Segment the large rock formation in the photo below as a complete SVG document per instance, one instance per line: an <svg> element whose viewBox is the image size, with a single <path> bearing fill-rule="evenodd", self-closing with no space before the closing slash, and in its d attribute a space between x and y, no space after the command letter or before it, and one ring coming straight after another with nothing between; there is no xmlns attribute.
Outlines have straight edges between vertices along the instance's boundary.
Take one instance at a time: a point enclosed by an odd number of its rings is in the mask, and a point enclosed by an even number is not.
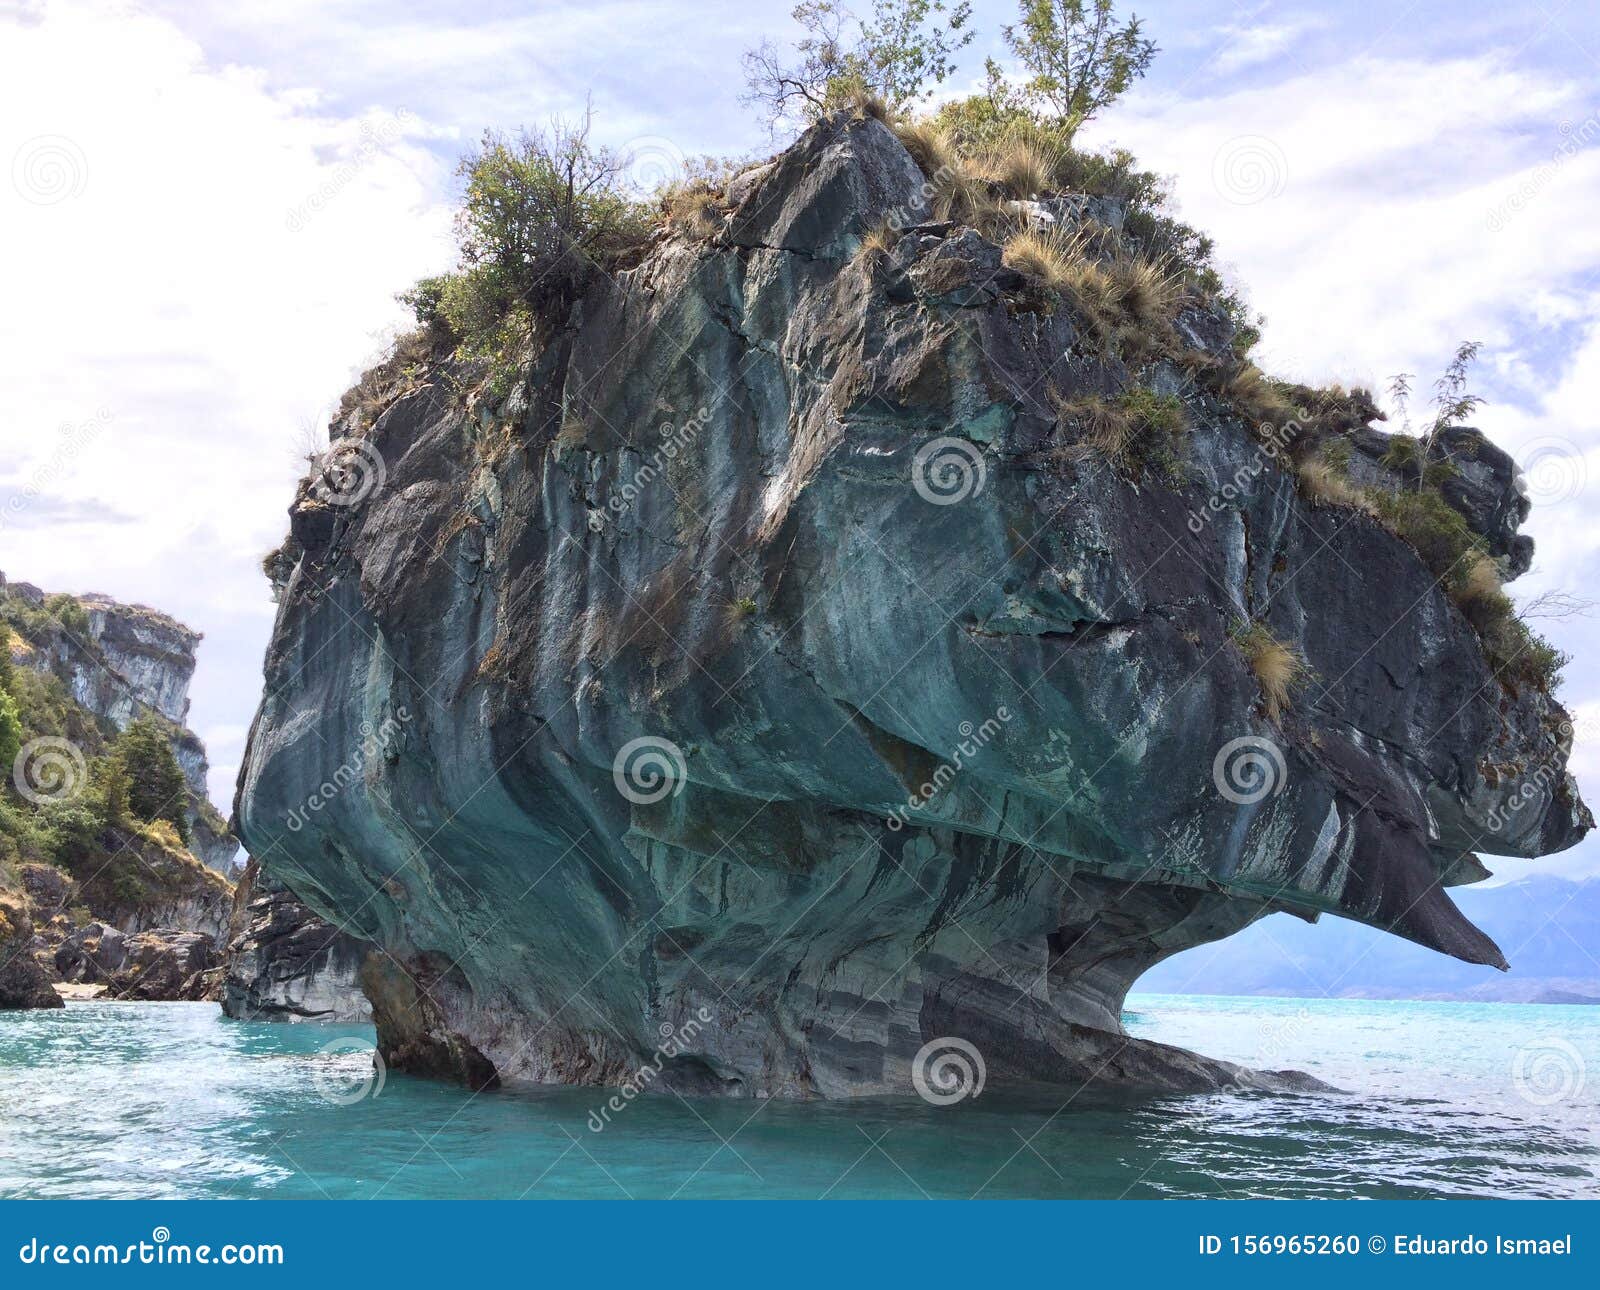
<svg viewBox="0 0 1600 1290"><path fill-rule="evenodd" d="M349 1022L370 1020L371 1008L359 985L362 964L371 949L313 913L287 891L260 874L258 863L251 859L241 875L235 891L231 933L221 994L223 1012L242 1020L309 1020Z"/></svg>
<svg viewBox="0 0 1600 1290"><path fill-rule="evenodd" d="M315 913L379 947L366 976L384 1055L397 1066L465 1079L615 1083L664 1050L662 1081L684 1089L792 1096L909 1092L925 1044L964 1039L997 1082L1114 1080L1177 1087L1283 1082L1121 1035L1118 1012L1128 986L1151 964L1278 910L1356 918L1473 962L1501 963L1500 951L1456 911L1445 887L1482 876L1475 849L1529 857L1571 845L1590 824L1565 768L1571 726L1541 688L1497 679L1473 629L1406 543L1358 511L1310 504L1232 410L1189 377L1228 358L1227 319L1194 305L1175 321L1184 352L1142 359L1116 349L1067 303L1051 312L976 231L937 223L908 228L886 257L856 254L867 232L922 204L923 175L884 125L840 120L820 125L773 165L734 183L735 208L709 242L666 233L640 265L596 286L506 395L451 362L378 374L334 428L344 465L303 484L275 570L280 607L235 810L247 845ZM1062 405L1135 386L1180 398L1189 426L1172 472L1129 479L1092 453L1060 453ZM1276 719L1234 637L1253 620L1296 646L1314 674ZM1504 454L1470 482L1502 491L1481 509L1504 547L1521 517Z"/></svg>

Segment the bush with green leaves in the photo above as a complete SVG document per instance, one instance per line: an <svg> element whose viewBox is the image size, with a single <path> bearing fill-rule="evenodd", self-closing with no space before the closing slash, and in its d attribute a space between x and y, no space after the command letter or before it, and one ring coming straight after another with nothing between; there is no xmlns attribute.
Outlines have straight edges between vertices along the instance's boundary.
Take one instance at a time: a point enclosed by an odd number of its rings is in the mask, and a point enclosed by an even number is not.
<svg viewBox="0 0 1600 1290"><path fill-rule="evenodd" d="M0 777L9 778L22 744L22 726L16 702L8 690L0 688Z"/></svg>
<svg viewBox="0 0 1600 1290"><path fill-rule="evenodd" d="M971 42L975 33L968 27L972 9L969 0L873 0L871 17L860 19L837 0L803 0L790 14L805 33L796 43L792 60L768 39L743 56L747 85L744 101L760 109L770 129L795 118L807 123L851 104L875 97L889 112L898 112L927 97L955 71L954 55Z"/></svg>
<svg viewBox="0 0 1600 1290"><path fill-rule="evenodd" d="M1144 76L1158 49L1154 42L1144 37L1141 20L1134 16L1122 24L1116 17L1114 0L1021 0L1019 22L1003 27L1004 42L1029 76L1015 92L1022 105L1037 115L1050 115L1062 123L1069 135L1122 95L1137 80Z"/></svg>
<svg viewBox="0 0 1600 1290"><path fill-rule="evenodd" d="M560 325L595 274L614 269L644 244L650 229L649 207L626 192L622 181L628 157L590 142L591 117L587 112L575 125L557 120L548 129L508 135L490 130L458 166L464 196L455 220L461 268L455 273L424 279L400 298L410 304L419 322L431 328L443 325L458 339L464 356L509 360L533 337Z"/></svg>

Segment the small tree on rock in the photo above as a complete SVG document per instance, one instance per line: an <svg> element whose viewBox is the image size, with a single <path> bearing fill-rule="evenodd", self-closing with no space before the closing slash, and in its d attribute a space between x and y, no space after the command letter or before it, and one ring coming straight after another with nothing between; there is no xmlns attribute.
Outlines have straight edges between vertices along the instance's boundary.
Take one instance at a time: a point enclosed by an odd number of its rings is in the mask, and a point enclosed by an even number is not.
<svg viewBox="0 0 1600 1290"><path fill-rule="evenodd" d="M804 0L791 14L806 33L795 45L798 61L791 61L769 40L743 56L748 88L745 101L761 108L772 129L798 115L803 120L813 120L860 97L877 96L890 111L899 111L926 97L955 70L954 55L971 41L974 34L967 26L972 9L968 0L875 0L871 17L860 20L838 0Z"/></svg>
<svg viewBox="0 0 1600 1290"><path fill-rule="evenodd" d="M1158 49L1154 42L1143 37L1141 20L1135 15L1119 26L1113 0L1021 0L1019 21L1002 29L1007 46L1030 75L1018 92L1035 112L1052 112L1070 132L1118 98L1136 80L1144 76Z"/></svg>
<svg viewBox="0 0 1600 1290"><path fill-rule="evenodd" d="M128 810L138 819L147 821L168 820L186 845L190 839L185 810L187 786L165 731L152 717L137 718L117 737L113 755L127 781L126 791Z"/></svg>

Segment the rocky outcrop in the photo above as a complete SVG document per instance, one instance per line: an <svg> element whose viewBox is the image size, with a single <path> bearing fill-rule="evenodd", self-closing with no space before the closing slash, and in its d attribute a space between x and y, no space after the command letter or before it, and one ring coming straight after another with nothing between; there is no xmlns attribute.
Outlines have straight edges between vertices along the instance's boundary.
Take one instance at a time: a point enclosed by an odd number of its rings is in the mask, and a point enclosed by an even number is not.
<svg viewBox="0 0 1600 1290"><path fill-rule="evenodd" d="M0 1011L39 1008L63 1007L63 1001L53 988L50 974L40 966L35 957L35 931L26 904L11 893L0 892Z"/></svg>
<svg viewBox="0 0 1600 1290"><path fill-rule="evenodd" d="M261 877L257 862L251 859L237 883L221 999L223 1011L230 1017L246 1020L312 1020L350 1022L371 1020L371 1008L360 986L361 966L371 948L314 914L286 890Z"/></svg>
<svg viewBox="0 0 1600 1290"><path fill-rule="evenodd" d="M104 986L103 997L141 1001L199 1001L216 997L221 959L217 944L210 935L168 928L154 929L129 935L95 921L71 931L54 950L54 970L62 982Z"/></svg>
<svg viewBox="0 0 1600 1290"><path fill-rule="evenodd" d="M218 994L233 891L225 880L184 852L130 836L118 848L130 864L95 874L81 884L51 864L24 864L18 871L32 927L31 956L46 984L102 985L104 997L162 1001L213 998Z"/></svg>
<svg viewBox="0 0 1600 1290"><path fill-rule="evenodd" d="M739 204L708 242L666 233L640 265L595 287L507 394L448 361L393 374L370 422L352 413L333 428L352 470L303 484L274 564L279 609L235 811L246 843L314 912L385 951L366 962L381 1050L393 1066L461 1079L616 1084L671 1044L660 1082L684 1090L795 1097L908 1092L938 1042L959 1039L980 1053L989 1083L1116 1081L1180 1089L1293 1083L1124 1037L1118 1014L1127 989L1150 965L1278 910L1353 918L1471 961L1502 964L1501 951L1458 912L1445 888L1484 874L1474 850L1530 857L1573 844L1591 823L1565 770L1571 726L1548 694L1495 676L1473 629L1409 546L1364 513L1311 503L1230 406L1191 378L1228 361L1228 319L1194 302L1176 321L1181 351L1140 357L1065 303L1051 311L977 233L942 223L908 227L888 256L857 255L866 233L920 206L921 173L882 124L823 123L771 167L735 182ZM1060 408L1138 387L1179 402L1187 428L1168 470L1130 476L1072 442ZM1236 636L1251 621L1296 647L1313 671L1288 710L1273 716ZM1518 506L1492 473L1467 480L1491 505L1468 507L1512 549Z"/></svg>

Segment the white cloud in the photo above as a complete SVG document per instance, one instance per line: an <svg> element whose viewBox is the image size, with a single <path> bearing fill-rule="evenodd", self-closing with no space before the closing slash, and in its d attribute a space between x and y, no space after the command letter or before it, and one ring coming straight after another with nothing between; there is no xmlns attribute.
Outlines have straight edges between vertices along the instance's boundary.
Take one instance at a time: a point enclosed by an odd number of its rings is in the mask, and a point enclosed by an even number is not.
<svg viewBox="0 0 1600 1290"><path fill-rule="evenodd" d="M9 242L0 343L9 360L0 398L0 493L6 500L0 568L51 589L104 591L162 606L211 638L197 682L196 711L216 705L236 722L246 719L271 611L257 561L281 537L296 467L288 447L300 421L330 406L400 312L392 293L449 258L439 161L425 146L427 123L374 108L355 119L318 116L305 95L273 94L249 69L208 65L202 50L169 24L130 9L54 6L0 36L0 212Z"/></svg>
<svg viewBox="0 0 1600 1290"><path fill-rule="evenodd" d="M1226 42L1221 51L1211 62L1209 70L1219 76L1226 76L1279 58L1309 32L1326 27L1326 20L1314 17L1307 17L1280 23L1241 24L1222 29Z"/></svg>

